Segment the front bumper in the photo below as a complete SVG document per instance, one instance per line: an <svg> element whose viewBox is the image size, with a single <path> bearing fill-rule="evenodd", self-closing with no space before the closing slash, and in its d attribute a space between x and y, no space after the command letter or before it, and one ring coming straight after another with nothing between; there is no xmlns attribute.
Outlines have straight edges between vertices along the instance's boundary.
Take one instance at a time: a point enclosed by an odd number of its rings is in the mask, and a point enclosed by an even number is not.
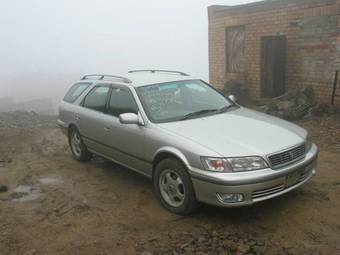
<svg viewBox="0 0 340 255"><path fill-rule="evenodd" d="M219 206L228 207L234 207L250 205L254 203L269 199L286 193L301 186L310 180L316 172L316 166L317 162L318 150L314 143L311 148L306 154L304 158L294 164L274 170L270 168L256 171L237 173L224 173L210 172L203 170L193 168L189 169L191 176L197 199L202 202ZM223 202L218 194L242 194L244 198L242 202Z"/></svg>

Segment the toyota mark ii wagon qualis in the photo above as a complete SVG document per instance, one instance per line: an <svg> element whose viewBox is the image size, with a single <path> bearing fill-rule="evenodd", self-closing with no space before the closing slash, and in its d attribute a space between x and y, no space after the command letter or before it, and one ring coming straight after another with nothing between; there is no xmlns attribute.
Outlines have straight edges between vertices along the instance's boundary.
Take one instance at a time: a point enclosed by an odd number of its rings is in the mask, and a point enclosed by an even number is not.
<svg viewBox="0 0 340 255"><path fill-rule="evenodd" d="M194 78L182 72L155 70L140 70L129 72L125 77L108 75L87 75L71 87L60 105L58 124L68 137L72 153L76 160L87 161L96 154L125 166L152 179L156 195L164 207L173 213L186 214L193 212L201 202L224 207L233 207L249 205L284 194L306 183L315 173L317 157L317 147L309 141L307 131L300 127L287 121L248 109L237 104L233 97L227 97L202 80Z"/></svg>

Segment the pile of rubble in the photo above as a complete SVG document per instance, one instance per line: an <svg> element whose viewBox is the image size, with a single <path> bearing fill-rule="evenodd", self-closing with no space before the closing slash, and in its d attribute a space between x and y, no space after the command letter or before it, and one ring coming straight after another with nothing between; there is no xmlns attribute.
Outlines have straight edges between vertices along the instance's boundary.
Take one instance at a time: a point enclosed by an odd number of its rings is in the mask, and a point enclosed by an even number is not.
<svg viewBox="0 0 340 255"><path fill-rule="evenodd" d="M313 89L310 86L305 88L297 88L289 91L280 97L274 98L267 102L263 105L258 108L258 110L284 119L291 120L296 120L301 119L305 117L312 116L331 115L336 114L340 114L340 108L329 104L323 103L317 103L315 102Z"/></svg>
<svg viewBox="0 0 340 255"><path fill-rule="evenodd" d="M312 108L312 113L314 116L331 115L340 115L340 107L337 106L324 103L320 103L316 105Z"/></svg>
<svg viewBox="0 0 340 255"><path fill-rule="evenodd" d="M28 112L22 111L15 111L13 112L4 112L0 113L0 128L34 128L38 127L47 128L51 128L56 127L56 120L57 120L56 116L42 115L40 115L32 111Z"/></svg>
<svg viewBox="0 0 340 255"><path fill-rule="evenodd" d="M284 119L291 120L295 120L300 119L311 114L312 109L315 105L313 88L308 87L306 88L299 88L291 90L279 97L272 99L264 105L258 108L261 111Z"/></svg>

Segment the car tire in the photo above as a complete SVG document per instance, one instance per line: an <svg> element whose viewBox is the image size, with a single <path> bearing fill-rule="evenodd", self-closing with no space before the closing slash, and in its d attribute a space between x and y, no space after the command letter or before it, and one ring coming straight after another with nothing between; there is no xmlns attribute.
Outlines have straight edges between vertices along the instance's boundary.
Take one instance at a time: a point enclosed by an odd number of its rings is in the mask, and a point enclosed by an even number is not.
<svg viewBox="0 0 340 255"><path fill-rule="evenodd" d="M156 195L158 199L165 208L171 212L176 214L185 215L191 214L197 210L199 206L199 204L196 198L190 175L187 171L186 167L178 160L174 158L168 158L161 161L156 165L153 177L153 183Z"/></svg>
<svg viewBox="0 0 340 255"><path fill-rule="evenodd" d="M81 137L80 133L76 127L72 126L69 130L69 134L68 138L70 147L72 154L73 157L77 160L83 162L90 161L92 158L92 153L89 152Z"/></svg>

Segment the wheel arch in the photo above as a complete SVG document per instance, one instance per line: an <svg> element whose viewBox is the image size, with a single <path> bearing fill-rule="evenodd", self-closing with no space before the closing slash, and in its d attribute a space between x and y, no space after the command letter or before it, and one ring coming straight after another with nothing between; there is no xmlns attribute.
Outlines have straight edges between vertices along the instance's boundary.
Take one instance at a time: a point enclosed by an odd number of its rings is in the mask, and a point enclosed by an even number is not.
<svg viewBox="0 0 340 255"><path fill-rule="evenodd" d="M164 159L169 158L174 158L180 161L186 169L189 169L190 166L188 161L184 154L179 150L175 148L171 147L163 147L156 152L153 158L152 165L152 179L154 175L154 171L158 163Z"/></svg>
<svg viewBox="0 0 340 255"><path fill-rule="evenodd" d="M72 128L74 127L75 128L79 131L79 128L77 124L73 122L69 122L71 123L68 123L67 128L68 131Z"/></svg>

